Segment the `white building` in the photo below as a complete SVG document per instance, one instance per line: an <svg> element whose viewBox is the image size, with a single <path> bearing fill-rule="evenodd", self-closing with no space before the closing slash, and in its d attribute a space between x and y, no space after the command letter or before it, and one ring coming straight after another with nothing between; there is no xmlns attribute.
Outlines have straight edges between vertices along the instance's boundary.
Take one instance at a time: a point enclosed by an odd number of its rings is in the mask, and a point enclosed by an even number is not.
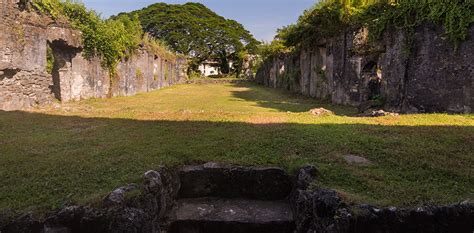
<svg viewBox="0 0 474 233"><path fill-rule="evenodd" d="M205 61L198 68L202 75L207 76L215 75L219 75L220 73L219 63L214 61Z"/></svg>
<svg viewBox="0 0 474 233"><path fill-rule="evenodd" d="M209 60L204 62L199 66L198 70L202 73L201 74L207 77L209 76L216 75L221 75L221 72L219 66L219 62L215 61L211 61ZM229 67L232 67L233 63L234 62L229 62Z"/></svg>

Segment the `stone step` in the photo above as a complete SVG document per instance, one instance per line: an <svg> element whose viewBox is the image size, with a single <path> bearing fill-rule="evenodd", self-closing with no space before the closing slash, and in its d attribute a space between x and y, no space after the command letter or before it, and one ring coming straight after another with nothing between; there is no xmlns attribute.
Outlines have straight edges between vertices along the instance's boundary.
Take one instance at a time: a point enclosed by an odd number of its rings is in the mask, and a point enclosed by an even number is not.
<svg viewBox="0 0 474 233"><path fill-rule="evenodd" d="M295 226L290 204L283 201L269 201L236 199L204 198L197 198L195 199L183 199L179 200L175 209L171 215L171 223L168 233L290 233L294 231Z"/></svg>
<svg viewBox="0 0 474 233"><path fill-rule="evenodd" d="M253 199L264 200L280 200L288 197L292 189L292 179L283 169L277 168L239 167L233 167L212 163L195 166L187 166L180 170L179 174L181 186L178 196L182 198L215 197Z"/></svg>

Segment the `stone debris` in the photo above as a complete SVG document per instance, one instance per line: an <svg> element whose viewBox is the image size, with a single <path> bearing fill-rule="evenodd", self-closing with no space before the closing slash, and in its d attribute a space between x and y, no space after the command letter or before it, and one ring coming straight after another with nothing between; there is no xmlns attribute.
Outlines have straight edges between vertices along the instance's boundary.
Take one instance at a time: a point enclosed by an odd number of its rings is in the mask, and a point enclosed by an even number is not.
<svg viewBox="0 0 474 233"><path fill-rule="evenodd" d="M296 184L298 189L305 190L307 190L316 179L319 172L317 168L315 166L311 165L309 165L302 167L299 171L299 172L297 176L297 182Z"/></svg>
<svg viewBox="0 0 474 233"><path fill-rule="evenodd" d="M370 110L358 115L360 117L375 117L392 116L399 116L399 113L387 112L383 110Z"/></svg>
<svg viewBox="0 0 474 233"><path fill-rule="evenodd" d="M117 206L123 204L125 200L125 194L132 191L137 190L139 189L138 185L134 184L129 184L129 185L118 188L109 194L104 200L104 205L107 206Z"/></svg>
<svg viewBox="0 0 474 233"><path fill-rule="evenodd" d="M334 113L331 111L324 108L314 108L316 109L311 109L310 112L312 115L317 116L333 115Z"/></svg>
<svg viewBox="0 0 474 233"><path fill-rule="evenodd" d="M342 157L344 158L344 159L348 164L357 165L371 165L372 163L372 162L365 158L360 156L352 155L346 155Z"/></svg>

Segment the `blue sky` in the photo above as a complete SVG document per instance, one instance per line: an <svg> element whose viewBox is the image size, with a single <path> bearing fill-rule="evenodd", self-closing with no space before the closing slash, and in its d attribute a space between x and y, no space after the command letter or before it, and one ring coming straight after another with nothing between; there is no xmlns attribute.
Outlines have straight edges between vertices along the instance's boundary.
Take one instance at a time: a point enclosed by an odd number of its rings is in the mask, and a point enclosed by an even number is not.
<svg viewBox="0 0 474 233"><path fill-rule="evenodd" d="M241 23L259 40L270 41L275 34L276 29L295 22L304 10L315 4L316 0L199 0L193 2L200 2L219 14L227 18L236 20ZM102 14L104 18L122 12L136 10L157 2L163 2L175 4L189 2L185 0L168 0L164 1L142 0L82 0L87 7L93 9Z"/></svg>

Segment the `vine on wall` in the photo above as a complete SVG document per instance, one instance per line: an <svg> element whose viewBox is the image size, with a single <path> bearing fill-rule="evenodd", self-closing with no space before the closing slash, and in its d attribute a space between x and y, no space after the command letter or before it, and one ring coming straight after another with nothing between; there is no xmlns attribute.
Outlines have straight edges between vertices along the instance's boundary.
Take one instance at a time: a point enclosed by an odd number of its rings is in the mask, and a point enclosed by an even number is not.
<svg viewBox="0 0 474 233"><path fill-rule="evenodd" d="M457 47L461 41L467 39L469 27L474 23L474 0L357 0L324 0L305 12L299 19L297 23L280 29L276 39L283 41L286 46L291 47L303 47L309 45L315 41L324 38L329 38L337 35L347 28L364 26L369 28L369 40L374 41L380 39L383 34L388 28L393 27L405 30L409 36L414 34L415 28L424 23L435 23L444 27L446 37Z"/></svg>
<svg viewBox="0 0 474 233"><path fill-rule="evenodd" d="M59 0L32 0L31 5L32 9L43 14L49 14L54 20L69 22L73 28L81 31L82 35L84 50L84 56L88 59L95 57L99 57L103 67L109 70L110 77L116 77L116 65L123 59L127 59L142 45L152 52L170 59L174 59L175 55L168 51L162 42L153 39L143 32L140 21L137 16L132 16L122 15L113 19L103 20L95 11L87 9L83 4L76 1L70 0L63 1Z"/></svg>

